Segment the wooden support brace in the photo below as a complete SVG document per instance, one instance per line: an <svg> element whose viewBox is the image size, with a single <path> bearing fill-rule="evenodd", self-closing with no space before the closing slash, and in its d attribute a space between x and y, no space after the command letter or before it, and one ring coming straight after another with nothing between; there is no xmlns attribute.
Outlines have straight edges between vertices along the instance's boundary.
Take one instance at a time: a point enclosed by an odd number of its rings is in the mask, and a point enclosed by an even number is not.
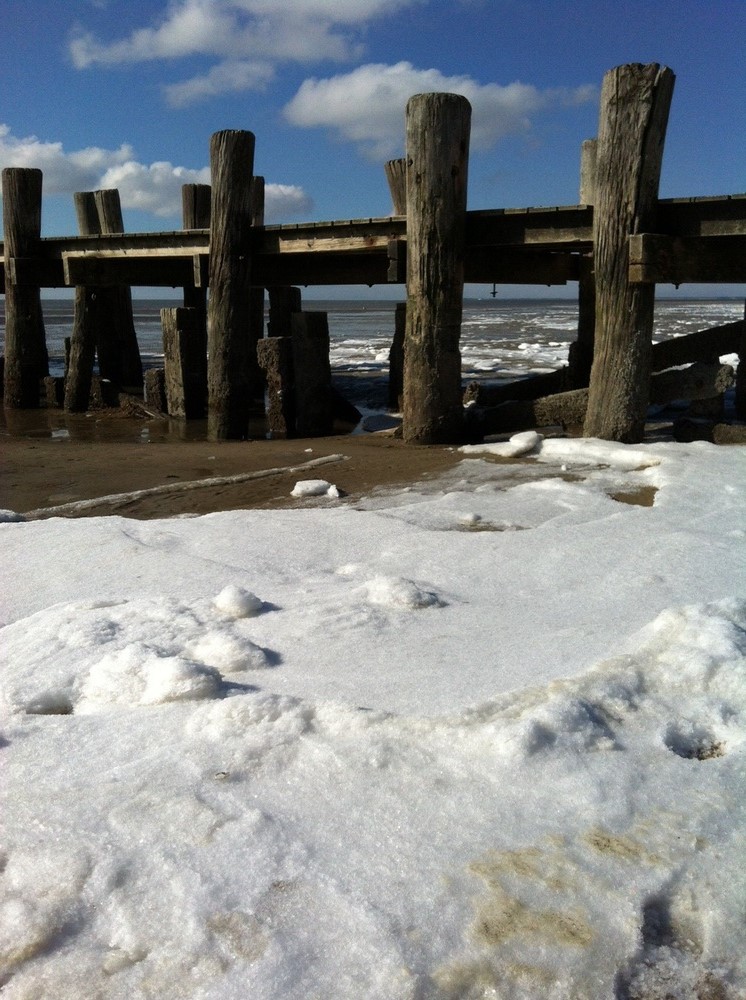
<svg viewBox="0 0 746 1000"><path fill-rule="evenodd" d="M406 281L406 253L407 249L405 240L390 240L388 244L387 252L389 264L388 265L388 281L391 283L402 283Z"/></svg>
<svg viewBox="0 0 746 1000"><path fill-rule="evenodd" d="M7 283L17 286L36 288L47 287L64 287L66 283L61 265L59 260L25 257L11 257L6 262Z"/></svg>
<svg viewBox="0 0 746 1000"><path fill-rule="evenodd" d="M644 233L631 236L629 242L629 279L631 283L671 283L676 284L703 282L746 282L746 236L720 236L680 237L657 234Z"/></svg>

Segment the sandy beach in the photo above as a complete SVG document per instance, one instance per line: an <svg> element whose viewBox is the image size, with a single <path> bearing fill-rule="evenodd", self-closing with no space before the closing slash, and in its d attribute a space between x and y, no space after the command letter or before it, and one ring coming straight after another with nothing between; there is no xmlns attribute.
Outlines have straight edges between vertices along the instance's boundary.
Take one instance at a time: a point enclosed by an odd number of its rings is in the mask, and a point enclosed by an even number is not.
<svg viewBox="0 0 746 1000"><path fill-rule="evenodd" d="M177 440L147 433L147 423L113 414L95 414L97 428L89 440L39 431L24 436L6 435L1 440L0 508L21 513L37 512L35 516L96 516L115 514L144 519L239 509L292 507L309 504L290 495L298 480L322 478L337 486L342 493L353 497L376 488L425 478L455 464L460 456L453 448L407 446L387 432L339 435L318 439L211 442L204 440ZM77 506L80 502L106 497L100 503ZM141 491L152 491L136 497L128 496Z"/></svg>

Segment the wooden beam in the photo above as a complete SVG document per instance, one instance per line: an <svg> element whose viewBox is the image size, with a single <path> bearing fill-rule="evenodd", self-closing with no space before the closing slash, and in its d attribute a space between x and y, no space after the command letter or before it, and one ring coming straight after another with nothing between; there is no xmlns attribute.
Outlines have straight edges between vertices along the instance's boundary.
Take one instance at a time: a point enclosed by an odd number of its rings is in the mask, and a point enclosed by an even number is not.
<svg viewBox="0 0 746 1000"><path fill-rule="evenodd" d="M553 248L566 249L568 244L578 249L589 249L592 243L593 207L577 205L545 208L507 209L483 211L470 211L466 213L466 246L537 246L547 249Z"/></svg>
<svg viewBox="0 0 746 1000"><path fill-rule="evenodd" d="M668 199L661 199L658 203L658 223L660 231L671 235L694 236L746 235L746 194L735 194L731 195Z"/></svg>
<svg viewBox="0 0 746 1000"><path fill-rule="evenodd" d="M127 284L158 287L207 286L209 232L206 228L183 231L42 238L35 245L34 257L17 258L12 270L0 243L0 291L4 281L49 288L95 283L104 286ZM298 284L375 284L403 280L407 224L404 216L258 227L250 235L257 272L252 279L257 286L271 281ZM543 284L561 284L578 278L578 254L591 252L593 207L580 205L543 208L467 211L465 275L467 281ZM708 237L696 250L703 257L678 276L658 262L655 258L635 260L630 277L635 282L690 280L744 281L738 258L743 259L743 243L712 243L713 238L746 237L746 195L659 200L656 237ZM688 260L695 252L695 244L677 243Z"/></svg>
<svg viewBox="0 0 746 1000"><path fill-rule="evenodd" d="M256 285L265 287L285 285L294 285L298 286L336 284L345 285L371 285L388 283L390 263L386 249L370 254L337 254L323 253L263 254L253 257L252 280Z"/></svg>
<svg viewBox="0 0 746 1000"><path fill-rule="evenodd" d="M62 264L64 284L69 286L84 285L96 285L101 287L130 286L177 287L193 283L192 258L179 255L174 257L156 256L112 256L102 257L87 253L80 255L63 255Z"/></svg>
<svg viewBox="0 0 746 1000"><path fill-rule="evenodd" d="M479 283L563 285L569 281L578 280L580 265L579 255L574 253L549 251L525 247L502 248L480 247L467 247L465 258L465 281Z"/></svg>
<svg viewBox="0 0 746 1000"><path fill-rule="evenodd" d="M646 233L630 236L629 247L629 282L644 284L667 283L679 284L695 282L746 282L746 236L689 236L683 237Z"/></svg>
<svg viewBox="0 0 746 1000"><path fill-rule="evenodd" d="M37 257L11 257L5 263L8 282L16 286L33 287L62 287L66 285L61 261L45 259Z"/></svg>

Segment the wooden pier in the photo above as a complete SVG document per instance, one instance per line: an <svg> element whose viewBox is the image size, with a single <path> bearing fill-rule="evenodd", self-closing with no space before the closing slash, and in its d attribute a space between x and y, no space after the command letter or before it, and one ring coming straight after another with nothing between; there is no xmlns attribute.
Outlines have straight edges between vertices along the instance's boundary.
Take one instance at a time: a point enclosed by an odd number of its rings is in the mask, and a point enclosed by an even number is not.
<svg viewBox="0 0 746 1000"><path fill-rule="evenodd" d="M139 356L126 316L130 286L184 288L184 307L163 316L172 415L207 415L214 438L247 437L249 408L264 396L266 385L292 384L299 400L309 396L302 374L315 366L308 361L312 342L323 352L324 334L300 333L319 325L288 322L299 307L297 300L283 321L280 292L298 286L393 284L406 286L402 388L403 438L416 443L452 443L479 432L479 423L463 424L459 339L463 283L553 285L579 282L579 329L562 389L586 391L582 421L587 435L623 441L640 441L651 392L653 299L656 284L746 282L746 193L658 200L658 178L674 77L669 69L635 64L610 70L603 81L598 140L584 144L580 205L470 211L466 209L470 107L463 97L436 93L412 97L406 115L406 157L386 165L396 214L389 217L263 226L263 179L253 177L254 135L243 131L217 132L211 143L212 187L189 185L184 190L184 229L176 232L124 233L115 191L76 195L81 235L41 238L41 171L8 167L3 172L4 241L0 246L0 290L5 294L6 336L4 375L5 407L25 408L40 405L40 382L48 373L39 289L76 288L76 314L63 404L71 410L86 406L95 349L103 376L131 393L143 387ZM728 345L745 357L744 322L729 334ZM270 289L270 338L263 332L263 290ZM116 318L117 334L104 331L101 301ZM285 348L258 343L289 337ZM743 381L736 392L743 420ZM280 357L282 372L266 370ZM183 370L184 357L192 357L192 371Z"/></svg>

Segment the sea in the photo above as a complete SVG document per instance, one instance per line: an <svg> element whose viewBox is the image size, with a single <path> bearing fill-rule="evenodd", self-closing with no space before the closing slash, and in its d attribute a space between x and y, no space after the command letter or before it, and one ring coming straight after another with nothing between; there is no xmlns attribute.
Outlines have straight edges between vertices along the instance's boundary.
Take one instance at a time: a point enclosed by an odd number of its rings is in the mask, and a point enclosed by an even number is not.
<svg viewBox="0 0 746 1000"><path fill-rule="evenodd" d="M566 364L569 344L577 337L577 302L573 299L507 299L486 297L481 299L467 299L464 303L461 342L463 379L510 378L554 370ZM387 373L389 351L394 329L395 301L359 300L304 300L304 309L327 312L330 337L330 356L333 373L374 376ZM744 318L744 299L658 299L655 309L654 340L664 340ZM133 299L134 322L144 366L157 367L163 360L160 309L179 304L175 300ZM64 374L64 340L72 334L73 299L46 299L42 303L52 376ZM4 343L4 304L0 298L0 337Z"/></svg>

